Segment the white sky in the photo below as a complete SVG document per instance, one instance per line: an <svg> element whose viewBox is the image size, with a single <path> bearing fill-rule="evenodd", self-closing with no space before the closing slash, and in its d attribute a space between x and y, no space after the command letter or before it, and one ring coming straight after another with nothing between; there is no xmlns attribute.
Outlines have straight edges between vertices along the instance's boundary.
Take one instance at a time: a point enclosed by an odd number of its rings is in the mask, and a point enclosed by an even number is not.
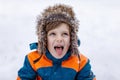
<svg viewBox="0 0 120 80"><path fill-rule="evenodd" d="M73 8L76 14L76 17L80 20L80 24L79 33L78 35L81 40L81 46L79 47L80 51L90 58L92 66L92 68L95 73L97 77L97 80L120 80L119 76L120 74L119 68L120 66L119 62L120 60L120 51L119 53L120 45L120 35L119 37L120 31L120 1L118 0L90 0L38 0L0 0L0 52L0 80L9 80L7 79L13 80L15 79L17 75L17 71L22 65L24 58L25 55L30 51L29 48L29 43L37 41L37 38L35 34L36 18L37 15L44 9L50 5L53 5L57 3L62 3L67 4L73 6Z"/></svg>

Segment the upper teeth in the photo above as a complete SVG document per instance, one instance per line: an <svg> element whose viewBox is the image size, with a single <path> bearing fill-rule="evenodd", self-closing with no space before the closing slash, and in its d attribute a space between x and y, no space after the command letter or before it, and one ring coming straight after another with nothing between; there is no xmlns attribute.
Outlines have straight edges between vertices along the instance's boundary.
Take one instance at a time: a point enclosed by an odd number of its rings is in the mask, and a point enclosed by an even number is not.
<svg viewBox="0 0 120 80"><path fill-rule="evenodd" d="M61 46L56 46L53 48L62 48L63 49L65 47Z"/></svg>

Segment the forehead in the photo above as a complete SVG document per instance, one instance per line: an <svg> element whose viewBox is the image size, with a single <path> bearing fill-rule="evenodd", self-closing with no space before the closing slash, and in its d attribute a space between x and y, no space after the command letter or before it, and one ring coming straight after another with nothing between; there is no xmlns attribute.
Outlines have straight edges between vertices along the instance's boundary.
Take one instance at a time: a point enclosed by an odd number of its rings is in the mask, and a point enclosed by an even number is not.
<svg viewBox="0 0 120 80"><path fill-rule="evenodd" d="M70 27L67 23L61 22L56 22L52 23L49 23L46 27L46 32L50 32L49 31L54 29L61 28L65 29L65 28L69 30L70 31L71 31Z"/></svg>
<svg viewBox="0 0 120 80"><path fill-rule="evenodd" d="M57 26L55 26L57 27L49 31L54 31L55 30L60 31L64 31L69 32L69 26L67 24L63 23L61 24Z"/></svg>

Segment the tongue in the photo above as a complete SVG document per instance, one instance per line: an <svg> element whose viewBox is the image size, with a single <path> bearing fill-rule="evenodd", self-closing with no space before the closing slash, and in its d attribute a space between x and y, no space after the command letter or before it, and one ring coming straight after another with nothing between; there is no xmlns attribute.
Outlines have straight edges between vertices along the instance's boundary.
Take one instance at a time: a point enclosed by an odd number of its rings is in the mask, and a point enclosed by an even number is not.
<svg viewBox="0 0 120 80"><path fill-rule="evenodd" d="M63 54L62 53L62 48L56 48L56 53L59 55Z"/></svg>

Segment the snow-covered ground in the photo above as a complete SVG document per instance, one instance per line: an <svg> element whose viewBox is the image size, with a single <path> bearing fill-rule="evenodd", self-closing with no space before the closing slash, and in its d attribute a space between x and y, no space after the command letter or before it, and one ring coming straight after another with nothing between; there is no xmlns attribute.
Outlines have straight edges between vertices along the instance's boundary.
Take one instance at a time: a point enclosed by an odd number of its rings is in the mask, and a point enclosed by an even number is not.
<svg viewBox="0 0 120 80"><path fill-rule="evenodd" d="M79 33L78 35L81 41L81 46L79 47L80 51L88 57L90 58L93 71L96 74L97 80L120 80L119 75L120 77L120 50L120 1L118 0L0 0L0 80L15 80L17 76L17 72L22 65L24 60L25 55L30 51L29 47L29 43L37 41L37 37L35 33L36 19L37 15L44 9L50 5L53 5L57 3L62 3L67 4L73 6L74 11L75 9L76 17L80 20L80 24Z"/></svg>

